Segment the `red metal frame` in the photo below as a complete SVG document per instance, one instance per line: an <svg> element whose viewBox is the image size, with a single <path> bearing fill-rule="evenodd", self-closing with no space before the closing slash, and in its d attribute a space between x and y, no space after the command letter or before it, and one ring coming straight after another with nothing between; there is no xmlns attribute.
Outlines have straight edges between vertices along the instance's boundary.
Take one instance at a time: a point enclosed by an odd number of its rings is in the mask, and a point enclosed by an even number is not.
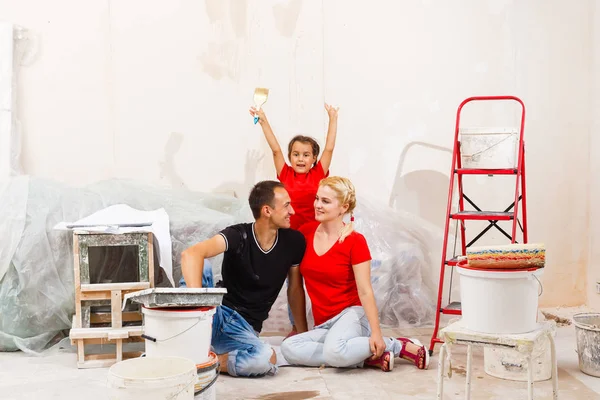
<svg viewBox="0 0 600 400"><path fill-rule="evenodd" d="M454 146L452 158L452 167L450 174L446 219L443 243L442 255L435 324L429 349L432 355L435 344L443 342L437 338L441 314L462 315L461 310L442 307L443 285L447 266L452 268L457 265L456 259L446 260L450 220L455 218L461 227L461 244L462 256L466 255L466 229L465 224L466 220L486 220L490 221L513 220L511 242L515 244L517 231L519 204L522 200L522 221L523 243L528 243L526 204L525 161L524 129L525 119L525 106L521 99L514 96L476 96L465 99L458 107L455 128ZM517 167L513 169L463 169L461 165L459 134L461 111L466 104L475 101L517 101L521 107L521 116ZM452 214L453 195L455 175L458 182L459 213L464 211L463 175L516 175L514 207L513 212L495 213L485 212L468 215Z"/></svg>

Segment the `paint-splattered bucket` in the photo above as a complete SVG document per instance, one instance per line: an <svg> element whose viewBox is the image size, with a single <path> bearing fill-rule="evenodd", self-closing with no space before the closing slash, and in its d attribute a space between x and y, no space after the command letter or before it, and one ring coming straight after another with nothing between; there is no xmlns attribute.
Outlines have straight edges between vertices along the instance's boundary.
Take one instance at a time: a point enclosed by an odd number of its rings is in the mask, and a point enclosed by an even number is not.
<svg viewBox="0 0 600 400"><path fill-rule="evenodd" d="M196 379L196 370L194 361L185 358L175 357L143 357L130 359L116 363L109 369L108 376L109 399L114 400L162 400L166 399L177 400L194 400L194 383Z"/></svg>
<svg viewBox="0 0 600 400"><path fill-rule="evenodd" d="M519 137L518 132L510 128L498 128L494 129L484 128L461 128L460 146L462 162L462 168L515 168L517 165L517 159L518 143Z"/></svg>
<svg viewBox="0 0 600 400"><path fill-rule="evenodd" d="M197 380L194 387L195 400L216 400L216 386L215 384L219 374L219 365L217 356L214 352L210 352L209 357L209 361L205 363L196 365L197 371Z"/></svg>
<svg viewBox="0 0 600 400"><path fill-rule="evenodd" d="M573 321L576 328L577 351L579 359L579 368L584 373L596 377L600 377L600 313L580 313L573 316Z"/></svg>

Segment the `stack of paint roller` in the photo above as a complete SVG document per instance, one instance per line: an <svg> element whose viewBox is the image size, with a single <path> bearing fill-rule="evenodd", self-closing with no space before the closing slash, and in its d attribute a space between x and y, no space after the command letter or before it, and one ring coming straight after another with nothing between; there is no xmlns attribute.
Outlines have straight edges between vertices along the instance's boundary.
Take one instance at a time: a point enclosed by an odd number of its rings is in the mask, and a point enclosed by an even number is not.
<svg viewBox="0 0 600 400"><path fill-rule="evenodd" d="M468 248L466 257L468 262L468 266L473 268L490 269L512 269L535 268L543 268L545 265L545 248L544 244L534 243L536 244L515 244L491 246L481 246Z"/></svg>

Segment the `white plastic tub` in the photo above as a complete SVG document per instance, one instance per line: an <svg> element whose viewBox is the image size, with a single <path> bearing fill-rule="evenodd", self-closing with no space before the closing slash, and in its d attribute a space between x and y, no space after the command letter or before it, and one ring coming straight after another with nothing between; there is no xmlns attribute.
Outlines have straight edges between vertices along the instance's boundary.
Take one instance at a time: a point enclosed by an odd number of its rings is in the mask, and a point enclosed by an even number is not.
<svg viewBox="0 0 600 400"><path fill-rule="evenodd" d="M519 334L534 331L537 324L538 297L541 289L538 278L542 273L543 269L514 270L491 270L475 269L467 267L457 267L460 278L462 313L462 319L466 327L473 331L494 334Z"/></svg>
<svg viewBox="0 0 600 400"><path fill-rule="evenodd" d="M196 365L192 360L176 357L143 357L126 360L115 364L109 369L108 376L109 399L114 400L162 400L166 399L179 400L194 400L194 385L197 379Z"/></svg>
<svg viewBox="0 0 600 400"><path fill-rule="evenodd" d="M517 164L518 144L519 136L517 130L510 128L462 128L460 132L460 146L462 167L470 169L489 169L516 168Z"/></svg>
<svg viewBox="0 0 600 400"><path fill-rule="evenodd" d="M212 322L216 307L184 308L186 309L170 308L150 309L143 306L142 310L144 317L144 332L147 357L161 357L168 356L189 358L198 365L209 361L212 333Z"/></svg>
<svg viewBox="0 0 600 400"><path fill-rule="evenodd" d="M484 349L484 371L489 375L498 378L508 380L526 382L528 379L528 366L524 355L515 350L486 347ZM533 378L534 382L544 381L551 379L552 370L550 341L546 338L542 342L541 349L534 349L532 360L533 366Z"/></svg>

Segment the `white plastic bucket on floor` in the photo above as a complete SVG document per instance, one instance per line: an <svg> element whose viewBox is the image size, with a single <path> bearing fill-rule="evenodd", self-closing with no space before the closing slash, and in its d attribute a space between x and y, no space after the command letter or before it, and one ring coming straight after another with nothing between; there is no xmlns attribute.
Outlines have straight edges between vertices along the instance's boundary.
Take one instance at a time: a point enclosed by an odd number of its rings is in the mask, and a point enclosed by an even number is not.
<svg viewBox="0 0 600 400"><path fill-rule="evenodd" d="M573 320L576 330L577 350L579 361L579 367L582 372L588 375L596 377L600 377L600 313L580 313L573 316Z"/></svg>
<svg viewBox="0 0 600 400"><path fill-rule="evenodd" d="M192 360L178 357L143 357L126 360L116 363L109 370L108 374L109 398L113 400L162 400L166 399L177 400L194 400L194 384L197 378L196 364Z"/></svg>
<svg viewBox="0 0 600 400"><path fill-rule="evenodd" d="M520 381L524 382L528 380L528 367L527 362L522 353L512 349L507 349L484 347L484 371L489 375L497 378L515 381ZM549 340L545 337L541 342L540 349L534 349L532 360L534 382L543 381L550 379L552 374L551 351Z"/></svg>
<svg viewBox="0 0 600 400"><path fill-rule="evenodd" d="M218 360L217 355L213 352L210 353L209 361L203 364L197 364L197 380L195 384L194 395L195 393L195 400L216 400L216 385L215 385L218 375Z"/></svg>
<svg viewBox="0 0 600 400"><path fill-rule="evenodd" d="M517 165L517 157L519 136L517 131L512 128L462 128L460 131L460 145L462 168L480 168L484 169L505 168L515 168Z"/></svg>
<svg viewBox="0 0 600 400"><path fill-rule="evenodd" d="M195 364L202 364L209 361L212 333L212 324L215 307L182 308L169 308L151 309L143 307L142 311L144 315L144 333L147 357L156 357L169 356L190 358Z"/></svg>
<svg viewBox="0 0 600 400"><path fill-rule="evenodd" d="M542 274L543 269L513 270L489 270L468 268L458 266L457 270L460 276L462 319L466 328L477 332L496 334L518 334L530 332L536 329L537 321L538 299L541 288L537 276Z"/></svg>

